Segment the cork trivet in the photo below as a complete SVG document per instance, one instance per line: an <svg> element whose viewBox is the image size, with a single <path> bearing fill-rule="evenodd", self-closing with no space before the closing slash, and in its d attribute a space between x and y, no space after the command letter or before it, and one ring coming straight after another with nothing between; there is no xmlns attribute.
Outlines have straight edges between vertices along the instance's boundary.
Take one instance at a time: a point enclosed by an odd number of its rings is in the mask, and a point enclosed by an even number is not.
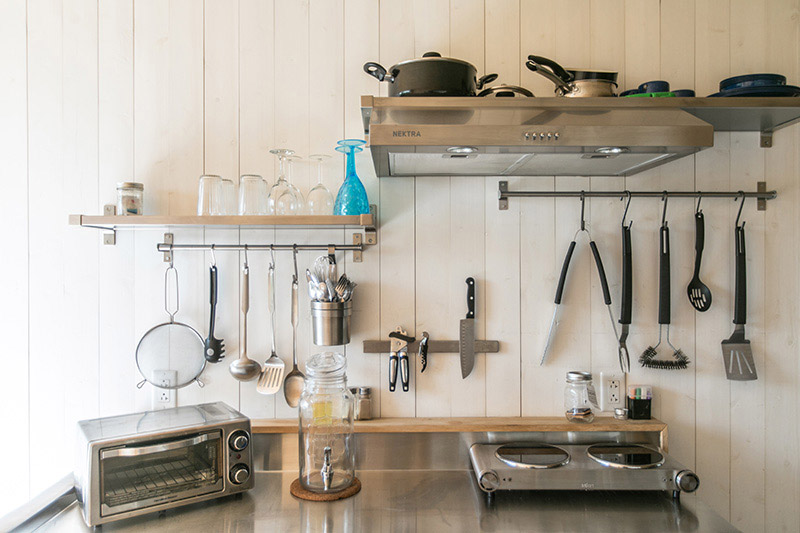
<svg viewBox="0 0 800 533"><path fill-rule="evenodd" d="M299 479L295 479L291 484L290 489L290 493L294 496L303 500L325 502L330 501L334 501L350 497L361 491L361 481L355 476L353 483L347 488L340 491L329 493L315 493L302 488Z"/></svg>

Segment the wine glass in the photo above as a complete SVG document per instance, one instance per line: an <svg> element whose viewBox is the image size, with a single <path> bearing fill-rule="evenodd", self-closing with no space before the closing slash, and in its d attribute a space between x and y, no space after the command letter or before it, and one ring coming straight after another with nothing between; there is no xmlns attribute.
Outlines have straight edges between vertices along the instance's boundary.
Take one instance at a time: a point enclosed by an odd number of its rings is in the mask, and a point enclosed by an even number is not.
<svg viewBox="0 0 800 533"><path fill-rule="evenodd" d="M308 214L313 215L332 215L333 211L334 199L331 193L325 186L322 181L323 169L323 162L331 157L329 155L321 154L313 154L308 157L317 162L317 183L309 192L307 199L307 204Z"/></svg>
<svg viewBox="0 0 800 533"><path fill-rule="evenodd" d="M291 177L291 162L295 151L288 149L274 149L269 151L278 157L279 161L278 181L271 187L268 197L268 213L272 215L294 215L299 214L303 211L304 205L304 201L302 195L298 189L292 185L289 180Z"/></svg>

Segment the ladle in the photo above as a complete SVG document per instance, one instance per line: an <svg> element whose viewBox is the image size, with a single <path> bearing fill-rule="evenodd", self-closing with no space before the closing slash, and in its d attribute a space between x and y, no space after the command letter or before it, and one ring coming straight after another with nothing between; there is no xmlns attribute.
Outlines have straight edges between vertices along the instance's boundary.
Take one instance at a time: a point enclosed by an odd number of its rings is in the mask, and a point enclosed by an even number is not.
<svg viewBox="0 0 800 533"><path fill-rule="evenodd" d="M262 371L260 363L247 357L247 316L249 309L249 267L247 261L247 251L245 246L245 261L242 270L242 285L241 304L242 318L240 336L240 341L241 345L239 358L235 360L230 364L229 371L234 378L240 381L251 381L259 377Z"/></svg>

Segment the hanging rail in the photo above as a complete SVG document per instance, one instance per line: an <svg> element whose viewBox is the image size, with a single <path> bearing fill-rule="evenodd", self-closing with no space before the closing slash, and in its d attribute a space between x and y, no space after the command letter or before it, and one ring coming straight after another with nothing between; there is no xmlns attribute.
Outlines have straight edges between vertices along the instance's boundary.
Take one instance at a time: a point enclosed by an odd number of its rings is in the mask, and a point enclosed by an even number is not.
<svg viewBox="0 0 800 533"><path fill-rule="evenodd" d="M365 247L364 243L356 244L174 244L174 235L167 232L164 236L164 242L157 244L157 250L164 254L164 262L172 261L172 252L176 250L229 251L290 251L294 250L301 251L326 251L329 255L337 251L352 251L358 255L359 260Z"/></svg>
<svg viewBox="0 0 800 533"><path fill-rule="evenodd" d="M737 198L741 197L758 199L758 210L765 210L765 201L777 198L777 190L766 191L766 182L758 182L758 190L754 192L732 191L621 191L508 191L508 181L500 181L498 190L499 210L508 210L508 197L563 197L590 198L594 197L603 198L645 197L662 198L665 194L670 198Z"/></svg>

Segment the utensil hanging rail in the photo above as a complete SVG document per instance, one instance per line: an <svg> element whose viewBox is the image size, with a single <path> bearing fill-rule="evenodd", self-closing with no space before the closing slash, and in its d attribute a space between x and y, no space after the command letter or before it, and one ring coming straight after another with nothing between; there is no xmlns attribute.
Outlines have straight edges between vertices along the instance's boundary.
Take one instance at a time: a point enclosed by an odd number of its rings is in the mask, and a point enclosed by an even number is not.
<svg viewBox="0 0 800 533"><path fill-rule="evenodd" d="M758 182L758 190L754 192L734 191L630 191L627 190L619 191L514 191L508 190L508 181L500 181L498 190L499 210L508 210L508 198L515 197L561 197L590 198L594 197L601 198L620 198L635 197L662 198L666 195L670 198L738 198L742 197L759 199L758 210L765 210L765 201L777 198L777 190L766 191L766 182Z"/></svg>

